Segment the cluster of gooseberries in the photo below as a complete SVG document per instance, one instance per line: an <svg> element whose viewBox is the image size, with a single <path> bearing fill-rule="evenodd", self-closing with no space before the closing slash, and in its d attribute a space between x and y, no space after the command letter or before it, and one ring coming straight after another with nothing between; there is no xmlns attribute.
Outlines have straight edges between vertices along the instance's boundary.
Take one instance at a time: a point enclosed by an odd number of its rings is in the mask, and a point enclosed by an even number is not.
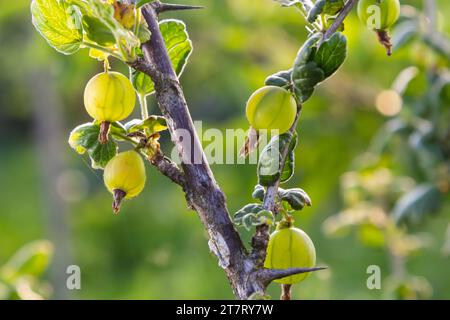
<svg viewBox="0 0 450 320"><path fill-rule="evenodd" d="M100 127L99 142L103 144L108 142L108 133L111 123L123 120L131 114L134 108L136 100L134 89L129 79L120 73L105 70L105 72L98 74L91 79L86 86L84 93L84 102L87 113L96 121L100 123ZM116 154L107 164L104 170L104 182L108 190L112 193L114 198L113 209L115 213L119 212L122 200L132 198L138 195L144 188L146 179L145 166L141 157L134 149Z"/></svg>
<svg viewBox="0 0 450 320"><path fill-rule="evenodd" d="M297 104L291 92L283 88L275 86L264 86L253 93L248 100L246 108L246 116L252 128L257 131L265 130L282 134L290 130L294 124L297 112ZM279 222L275 231L271 234L268 246L264 267L274 269L301 268L310 268L315 266L316 260L316 254L314 244L307 234L301 229L294 227L292 217L288 217ZM303 281L310 273L303 273L286 277L274 281L286 285L291 285Z"/></svg>

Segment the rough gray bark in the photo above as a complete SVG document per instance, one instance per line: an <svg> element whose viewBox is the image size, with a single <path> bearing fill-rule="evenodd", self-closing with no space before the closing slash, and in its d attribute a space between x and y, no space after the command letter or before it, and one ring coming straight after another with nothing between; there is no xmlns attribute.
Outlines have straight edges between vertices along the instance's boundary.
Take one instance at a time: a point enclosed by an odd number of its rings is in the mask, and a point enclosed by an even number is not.
<svg viewBox="0 0 450 320"><path fill-rule="evenodd" d="M252 241L253 250L249 254L243 244L239 235L235 229L227 209L225 196L216 182L202 149L201 144L194 127L184 95L183 91L173 68L158 25L158 13L176 8L164 9L165 5L158 1L145 5L142 9L143 16L152 34L151 40L143 45L144 59L140 58L130 64L130 66L150 76L155 84L156 98L160 108L167 121L172 140L182 158L181 171L169 162L161 165L160 161L168 161L161 157L150 160L161 172L183 188L189 206L197 212L209 236L209 247L219 260L219 265L224 269L235 295L239 299L247 299L264 294L267 286L271 281L291 275L319 270L324 268L295 268L282 270L264 269L263 264L267 247L269 227L264 225L258 229ZM264 205L268 208L273 209L278 182L269 189ZM339 25L357 1L349 0L351 8L345 8L345 14L339 16L336 20ZM187 132L191 135L189 141L184 141L178 132ZM338 26L333 25L330 29L334 30L328 37L337 30ZM295 131L296 125L291 129Z"/></svg>

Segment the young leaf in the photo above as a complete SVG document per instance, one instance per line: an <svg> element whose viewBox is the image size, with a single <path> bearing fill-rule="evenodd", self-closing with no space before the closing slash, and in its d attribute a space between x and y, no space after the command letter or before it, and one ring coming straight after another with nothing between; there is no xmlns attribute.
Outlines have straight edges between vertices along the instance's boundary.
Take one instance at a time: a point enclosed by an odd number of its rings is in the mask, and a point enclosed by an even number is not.
<svg viewBox="0 0 450 320"><path fill-rule="evenodd" d="M269 186L271 185L280 178L282 182L289 180L293 173L293 150L296 144L295 137L291 141L292 134L288 132L272 138L268 145L263 149L257 167L258 179L258 183L263 186ZM280 164L282 157L282 152L287 143L290 142L289 153L290 160L287 159L285 166L281 171Z"/></svg>
<svg viewBox="0 0 450 320"><path fill-rule="evenodd" d="M292 78L294 85L294 92L299 100L303 102L307 101L313 93L316 85L323 81L325 77L323 70L319 68L316 62L312 61L307 63L293 68Z"/></svg>
<svg viewBox="0 0 450 320"><path fill-rule="evenodd" d="M319 15L320 15L323 13L325 5L327 0L318 0L311 9L308 13L307 20L310 24L311 23L315 22Z"/></svg>
<svg viewBox="0 0 450 320"><path fill-rule="evenodd" d="M117 140L122 140L124 139L120 136L126 136L127 132L127 131L126 127L119 122L114 122L110 124L110 134Z"/></svg>
<svg viewBox="0 0 450 320"><path fill-rule="evenodd" d="M438 189L434 185L428 184L422 184L403 196L397 203L393 210L393 214L394 218L398 224L404 222L417 223L427 214L435 211L441 206L442 196Z"/></svg>
<svg viewBox="0 0 450 320"><path fill-rule="evenodd" d="M337 14L344 6L344 0L326 0L326 1L325 5L323 9L323 13L327 15L331 15L332 16Z"/></svg>
<svg viewBox="0 0 450 320"><path fill-rule="evenodd" d="M134 27L136 18L135 13L135 5L119 1L113 1L114 13L114 17L121 25L127 29L131 29Z"/></svg>
<svg viewBox="0 0 450 320"><path fill-rule="evenodd" d="M253 203L254 204L248 204L235 213L234 217L234 221L236 225L241 226L248 230L249 230L254 226L265 224L272 224L274 220L274 216L272 212L264 209L262 205Z"/></svg>
<svg viewBox="0 0 450 320"><path fill-rule="evenodd" d="M59 52L67 55L72 54L79 50L82 40L82 29L77 20L77 13L63 0L32 0L31 5L32 23L37 30L46 40L49 44Z"/></svg>
<svg viewBox="0 0 450 320"><path fill-rule="evenodd" d="M125 61L132 61L134 58L134 49L138 48L140 44L139 38L124 26L114 17L115 11L112 3L95 0L65 0L68 2L78 7L83 16L89 16L97 19L110 30L110 32L114 35L115 41ZM90 37L95 37L91 32Z"/></svg>
<svg viewBox="0 0 450 320"><path fill-rule="evenodd" d="M160 29L174 69L179 77L183 72L193 48L186 29L186 25L181 20L169 19L167 20L162 20L159 24ZM132 82L139 94L148 95L154 93L154 85L149 76L136 70L132 70L131 75Z"/></svg>
<svg viewBox="0 0 450 320"><path fill-rule="evenodd" d="M234 216L234 220L237 225L241 224L244 217L245 216L251 213L255 214L262 210L263 210L263 208L261 204L253 203L252 204L248 204L246 205L235 213Z"/></svg>
<svg viewBox="0 0 450 320"><path fill-rule="evenodd" d="M154 92L155 88L154 89L154 84L150 77L150 76L147 75L133 68L130 68L130 79L135 89L139 95L143 95L145 96L150 94Z"/></svg>
<svg viewBox="0 0 450 320"><path fill-rule="evenodd" d="M304 102L309 99L313 92L316 85L325 79L324 73L313 60L316 49L316 44L322 36L319 34L314 34L306 41L299 51L295 60L291 78L294 85L294 93L301 102Z"/></svg>
<svg viewBox="0 0 450 320"><path fill-rule="evenodd" d="M100 125L93 123L86 123L75 128L70 134L69 141L70 146L79 154L83 154L87 151L92 161L92 167L96 169L104 168L110 159L112 159L117 153L118 148L116 142L110 138L106 144L101 144L98 140L100 129Z"/></svg>
<svg viewBox="0 0 450 320"><path fill-rule="evenodd" d="M322 37L320 33L316 33L316 34L311 35L299 50L296 57L294 64L294 68L298 67L297 68L302 66L310 61L314 55L316 48L316 44L321 38Z"/></svg>
<svg viewBox="0 0 450 320"><path fill-rule="evenodd" d="M144 130L151 135L155 133L167 130L167 124L165 118L160 116L153 116L153 115L145 120L138 119L134 119L125 124L125 127L128 133Z"/></svg>
<svg viewBox="0 0 450 320"><path fill-rule="evenodd" d="M343 34L339 33L335 33L327 40L322 43L317 51L314 56L314 60L324 73L325 77L331 76L341 66L345 59L347 54L347 43L346 38Z"/></svg>
<svg viewBox="0 0 450 320"><path fill-rule="evenodd" d="M290 87L291 85L291 79L292 69L284 71L280 71L266 78L265 83L265 85L268 85L281 87L286 89Z"/></svg>
<svg viewBox="0 0 450 320"><path fill-rule="evenodd" d="M83 27L84 30L88 39L102 46L109 46L113 45L116 41L114 35L110 29L100 20L94 17L89 16L85 15L82 19Z"/></svg>
<svg viewBox="0 0 450 320"><path fill-rule="evenodd" d="M284 190L286 189L279 188L278 193L279 198L283 201L287 202L293 210L300 210L304 208L306 206L311 206L312 204L311 200L307 193L302 189L298 188L288 189Z"/></svg>
<svg viewBox="0 0 450 320"><path fill-rule="evenodd" d="M252 198L262 201L264 200L265 194L265 188L259 184L254 187L254 190L252 194Z"/></svg>
<svg viewBox="0 0 450 320"><path fill-rule="evenodd" d="M287 182L293 175L294 174L295 166L295 148L297 144L298 138L297 134L295 131L294 135L291 140L287 157L282 172L281 170L280 183L282 183Z"/></svg>

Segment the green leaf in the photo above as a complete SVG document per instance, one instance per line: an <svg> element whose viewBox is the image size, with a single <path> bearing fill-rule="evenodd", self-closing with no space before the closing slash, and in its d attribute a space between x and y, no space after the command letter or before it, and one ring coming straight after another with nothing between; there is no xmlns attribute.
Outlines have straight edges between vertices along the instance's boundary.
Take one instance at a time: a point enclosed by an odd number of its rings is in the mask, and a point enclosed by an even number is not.
<svg viewBox="0 0 450 320"><path fill-rule="evenodd" d="M282 183L288 180L293 175L294 161L293 150L296 144L296 137L292 138L292 134L288 132L279 136L273 137L269 143L262 151L260 157L257 167L258 183L263 186L269 186L274 184L279 178ZM289 154L284 167L281 171L280 167L280 163L282 159L282 153L287 143L290 143L289 148Z"/></svg>
<svg viewBox="0 0 450 320"><path fill-rule="evenodd" d="M272 86L276 86L281 87L286 89L290 87L291 87L291 79L292 69L284 71L280 71L266 78L265 83L265 85Z"/></svg>
<svg viewBox="0 0 450 320"><path fill-rule="evenodd" d="M295 131L294 135L291 140L288 153L283 170L282 170L280 178L280 183L282 183L286 182L293 176L295 168L295 148L297 144L298 140L298 137L296 132Z"/></svg>
<svg viewBox="0 0 450 320"><path fill-rule="evenodd" d="M264 200L265 194L265 188L259 184L254 187L254 190L252 194L252 198L262 201Z"/></svg>
<svg viewBox="0 0 450 320"><path fill-rule="evenodd" d="M168 129L167 124L165 118L160 116L155 116L153 115L145 120L138 119L134 119L125 124L125 127L128 133L139 131L146 131L149 135L166 130Z"/></svg>
<svg viewBox="0 0 450 320"><path fill-rule="evenodd" d="M421 184L406 194L398 201L393 210L393 214L394 218L398 224L403 222L416 223L420 222L426 214L434 212L440 208L442 200L442 195L434 185L428 184Z"/></svg>
<svg viewBox="0 0 450 320"><path fill-rule="evenodd" d="M138 94L146 96L154 92L155 88L154 89L154 84L150 77L147 75L135 69L131 68L130 69L131 76L130 77L133 85Z"/></svg>
<svg viewBox="0 0 450 320"><path fill-rule="evenodd" d="M39 240L27 244L17 251L14 255L1 269L0 273L3 278L9 282L12 282L16 279L23 276L39 276L43 274L47 268L53 255L54 247L49 241L43 240Z"/></svg>
<svg viewBox="0 0 450 320"><path fill-rule="evenodd" d="M119 122L115 122L110 124L110 134L117 140L125 140L120 136L124 136L127 134L127 130L126 127Z"/></svg>
<svg viewBox="0 0 450 320"><path fill-rule="evenodd" d="M65 54L72 54L79 50L82 40L82 29L80 25L77 25L77 16L76 11L63 0L32 0L31 5L32 23L37 30L46 40L49 44L59 52Z"/></svg>
<svg viewBox="0 0 450 320"><path fill-rule="evenodd" d="M347 54L347 42L346 38L343 34L339 33L335 33L327 40L322 43L316 53L315 52L314 60L324 73L325 77L329 77L330 76L337 71L339 67L343 64Z"/></svg>
<svg viewBox="0 0 450 320"><path fill-rule="evenodd" d="M114 35L115 41L114 41L117 45L124 60L131 61L135 58L134 54L135 50L140 46L139 38L132 32L122 25L114 16L114 7L109 3L96 0L65 0L69 3L78 7L83 16L87 16L99 20ZM97 37L92 31L90 37Z"/></svg>
<svg viewBox="0 0 450 320"><path fill-rule="evenodd" d="M251 203L253 204L248 204L246 205L235 213L234 216L234 220L235 224L240 225L242 224L242 219L247 215L252 213L255 214L262 210L263 210L263 206L261 204L255 203Z"/></svg>
<svg viewBox="0 0 450 320"><path fill-rule="evenodd" d="M325 79L325 75L321 68L319 68L316 62L312 61L302 65L293 68L292 78L294 85L294 92L296 96L302 103L307 101L312 95L314 91L316 85L321 82Z"/></svg>
<svg viewBox="0 0 450 320"><path fill-rule="evenodd" d="M316 21L319 15L321 15L324 10L325 4L326 4L326 0L318 0L311 9L308 13L307 20L310 23L312 23Z"/></svg>
<svg viewBox="0 0 450 320"><path fill-rule="evenodd" d="M101 144L98 140L100 129L100 125L93 123L86 123L75 128L70 134L69 141L70 146L79 154L83 154L87 151L92 161L92 167L95 169L103 169L109 161L117 154L118 147L116 142L110 138L106 144ZM109 136L111 136L110 132Z"/></svg>
<svg viewBox="0 0 450 320"><path fill-rule="evenodd" d="M142 20L138 29L138 33L137 35L139 39L141 44L148 42L151 38L151 33L148 28L145 22L143 21Z"/></svg>
<svg viewBox="0 0 450 320"><path fill-rule="evenodd" d="M344 6L344 0L326 0L326 1L325 5L323 9L323 13L327 15L331 15L332 16L337 14Z"/></svg>
<svg viewBox="0 0 450 320"><path fill-rule="evenodd" d="M248 230L250 230L254 226L265 224L272 224L275 218L272 212L265 210L261 204L251 203L253 204L248 204L235 213L234 218L235 225L242 226Z"/></svg>
<svg viewBox="0 0 450 320"><path fill-rule="evenodd" d="M324 73L313 60L316 50L317 50L316 45L319 40L322 36L319 34L314 34L308 39L300 49L295 60L291 77L291 79L294 85L294 92L297 98L302 102L304 102L308 100L312 94L316 85L325 79Z"/></svg>
<svg viewBox="0 0 450 320"><path fill-rule="evenodd" d="M293 210L300 210L304 208L306 206L311 206L312 204L311 200L307 193L302 189L298 188L286 189L279 188L278 193L279 198L283 201L287 202Z"/></svg>
<svg viewBox="0 0 450 320"><path fill-rule="evenodd" d="M83 28L89 40L93 41L102 46L109 46L113 45L116 41L114 35L110 29L100 20L94 17L88 16L83 16L82 20L83 24Z"/></svg>
<svg viewBox="0 0 450 320"><path fill-rule="evenodd" d="M177 75L181 76L192 52L192 43L186 30L186 26L181 20L169 19L167 20L162 20L159 25L173 67ZM149 76L133 69L131 74L132 82L135 88L139 94L148 95L154 93L154 84Z"/></svg>
<svg viewBox="0 0 450 320"><path fill-rule="evenodd" d="M298 51L294 64L294 68L297 67L297 68L309 62L313 57L316 50L316 46L317 42L321 39L322 35L320 33L316 33L312 35L311 35Z"/></svg>

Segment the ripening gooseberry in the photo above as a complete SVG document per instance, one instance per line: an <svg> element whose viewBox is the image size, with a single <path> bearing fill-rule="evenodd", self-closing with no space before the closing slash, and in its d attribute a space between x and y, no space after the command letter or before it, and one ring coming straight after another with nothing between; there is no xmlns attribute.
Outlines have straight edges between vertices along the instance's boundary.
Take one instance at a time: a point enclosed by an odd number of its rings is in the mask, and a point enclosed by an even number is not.
<svg viewBox="0 0 450 320"><path fill-rule="evenodd" d="M252 94L247 102L246 111L247 118L251 126L256 130L278 130L280 134L287 132L291 127L295 120L297 110L297 106L295 100L290 92L280 87L274 86L266 86L259 89Z"/></svg>
<svg viewBox="0 0 450 320"><path fill-rule="evenodd" d="M311 268L315 266L316 260L316 254L314 244L307 234L303 230L290 226L283 226L271 234L267 250L266 259L264 265L265 268L276 269L299 268ZM283 284L294 284L302 281L310 274L308 273L299 274L290 276L273 281Z"/></svg>
<svg viewBox="0 0 450 320"><path fill-rule="evenodd" d="M365 24L369 29L374 30L385 30L389 28L396 22L399 17L400 13L400 4L399 0L360 0L357 9L358 15L363 24Z"/></svg>
<svg viewBox="0 0 450 320"><path fill-rule="evenodd" d="M134 89L129 79L122 74L117 72L112 72L108 71L96 75L90 79L86 86L84 93L84 101L85 107L88 113L92 118L101 122L114 122L122 120L128 117L132 112L134 108L136 98Z"/></svg>
<svg viewBox="0 0 450 320"><path fill-rule="evenodd" d="M107 164L104 171L104 182L107 188L114 196L113 209L114 213L118 213L120 209L121 200L136 197L144 188L146 179L145 166L141 156L136 151L132 150L120 153L113 157Z"/></svg>

